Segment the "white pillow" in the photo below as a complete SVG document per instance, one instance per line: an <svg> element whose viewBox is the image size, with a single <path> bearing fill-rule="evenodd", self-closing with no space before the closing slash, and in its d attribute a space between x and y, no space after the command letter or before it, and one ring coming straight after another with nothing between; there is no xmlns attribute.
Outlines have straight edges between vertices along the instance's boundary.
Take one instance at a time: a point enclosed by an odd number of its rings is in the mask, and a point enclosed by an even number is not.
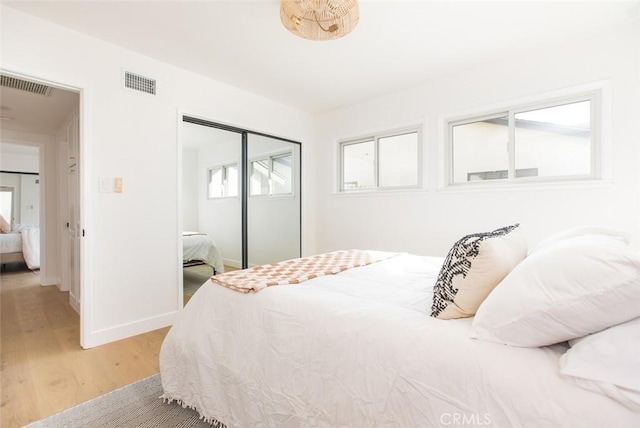
<svg viewBox="0 0 640 428"><path fill-rule="evenodd" d="M602 393L612 398L635 411L640 412L640 317L627 322L570 342L571 348L560 359L560 372L574 381L583 388Z"/></svg>
<svg viewBox="0 0 640 428"><path fill-rule="evenodd" d="M471 337L515 346L530 347L545 346L586 335L640 316L640 253L634 251L618 239L604 235L586 235L565 239L548 245L533 252L512 270L510 274L496 287L479 308L472 325Z"/></svg>
<svg viewBox="0 0 640 428"><path fill-rule="evenodd" d="M450 250L441 269L433 289L433 298L431 312L431 316L441 319L453 319L473 316L482 302L498 284L527 254L527 244L523 234L517 224L487 232L477 233L468 235L457 241Z"/></svg>
<svg viewBox="0 0 640 428"><path fill-rule="evenodd" d="M576 227L556 233L540 241L530 252L530 253L557 242L567 239L581 236L596 235L606 236L617 239L626 244L629 244L629 234L619 230L607 228L591 226L579 226L581 227Z"/></svg>

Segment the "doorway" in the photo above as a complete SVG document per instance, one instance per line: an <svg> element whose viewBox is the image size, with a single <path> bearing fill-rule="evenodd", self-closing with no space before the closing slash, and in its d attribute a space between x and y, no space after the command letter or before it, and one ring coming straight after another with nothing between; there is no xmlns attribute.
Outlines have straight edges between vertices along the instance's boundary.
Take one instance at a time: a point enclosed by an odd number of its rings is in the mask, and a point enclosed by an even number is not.
<svg viewBox="0 0 640 428"><path fill-rule="evenodd" d="M11 224L38 223L40 230L40 277L42 285L56 285L62 291L69 291L69 303L80 314L81 264L81 235L80 224L81 214L80 179L81 155L80 132L80 102L81 94L79 89L1 70L0 97L2 101L2 144L9 143L26 147L31 146L39 150L39 175L34 183L39 193L38 202L23 200L20 218L16 218ZM14 169L24 161L24 157L17 156L8 160ZM39 202L39 215L29 217L30 210L34 211ZM30 186L34 184L26 181L23 190ZM3 170L8 159L3 157ZM17 197L14 193L14 212ZM75 232L75 237L70 239L71 232Z"/></svg>

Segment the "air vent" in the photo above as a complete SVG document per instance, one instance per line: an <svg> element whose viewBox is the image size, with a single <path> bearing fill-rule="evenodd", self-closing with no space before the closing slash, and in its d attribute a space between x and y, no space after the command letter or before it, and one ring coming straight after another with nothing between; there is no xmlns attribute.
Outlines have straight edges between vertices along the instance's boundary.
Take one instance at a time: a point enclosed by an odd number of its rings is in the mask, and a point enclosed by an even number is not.
<svg viewBox="0 0 640 428"><path fill-rule="evenodd" d="M52 87L45 85L8 76L4 75L0 75L0 86L16 89L48 97L53 93L54 89Z"/></svg>
<svg viewBox="0 0 640 428"><path fill-rule="evenodd" d="M156 80L133 73L126 71L124 73L124 83L125 87L131 89L135 90L149 94L154 95L156 94Z"/></svg>

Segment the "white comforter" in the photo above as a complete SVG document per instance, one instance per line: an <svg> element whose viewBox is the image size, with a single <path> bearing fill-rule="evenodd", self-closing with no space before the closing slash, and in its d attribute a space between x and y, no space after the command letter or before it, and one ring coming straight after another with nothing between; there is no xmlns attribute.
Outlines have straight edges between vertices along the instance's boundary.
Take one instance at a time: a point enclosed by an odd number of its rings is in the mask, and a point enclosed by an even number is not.
<svg viewBox="0 0 640 428"><path fill-rule="evenodd" d="M214 241L209 235L195 232L183 232L183 262L199 260L215 268L217 273L224 273L224 266L221 254Z"/></svg>
<svg viewBox="0 0 640 428"><path fill-rule="evenodd" d="M197 409L207 419L215 419L232 427L338 427L392 426L403 427L469 426L516 427L640 427L640 414L632 412L606 396L584 390L563 379L558 372L558 358L567 349L563 346L530 349L509 347L467 338L472 319L440 320L429 317L431 293L442 259L401 255L379 263L346 271L337 275L317 278L299 285L270 287L255 294L242 294L209 282L198 290L166 337L160 353L161 376L166 398Z"/></svg>
<svg viewBox="0 0 640 428"><path fill-rule="evenodd" d="M23 257L29 269L34 270L40 268L40 228L27 228L20 231L22 239L22 247Z"/></svg>
<svg viewBox="0 0 640 428"><path fill-rule="evenodd" d="M0 254L14 253L22 251L22 243L21 234L17 232L11 233L4 233L0 234Z"/></svg>
<svg viewBox="0 0 640 428"><path fill-rule="evenodd" d="M40 268L40 229L37 227L25 227L16 232L4 234L0 234L0 253L5 254L22 252L22 255L29 269L34 270Z"/></svg>

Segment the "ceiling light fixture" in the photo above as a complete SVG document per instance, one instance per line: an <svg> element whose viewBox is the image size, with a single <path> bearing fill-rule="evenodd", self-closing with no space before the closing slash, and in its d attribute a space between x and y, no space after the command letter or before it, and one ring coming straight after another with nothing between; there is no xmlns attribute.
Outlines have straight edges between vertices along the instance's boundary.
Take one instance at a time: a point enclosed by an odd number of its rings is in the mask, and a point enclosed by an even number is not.
<svg viewBox="0 0 640 428"><path fill-rule="evenodd" d="M333 40L344 36L352 31L358 23L359 17L359 9L357 0L281 0L280 18L283 24L289 31L300 37L311 40Z"/></svg>

